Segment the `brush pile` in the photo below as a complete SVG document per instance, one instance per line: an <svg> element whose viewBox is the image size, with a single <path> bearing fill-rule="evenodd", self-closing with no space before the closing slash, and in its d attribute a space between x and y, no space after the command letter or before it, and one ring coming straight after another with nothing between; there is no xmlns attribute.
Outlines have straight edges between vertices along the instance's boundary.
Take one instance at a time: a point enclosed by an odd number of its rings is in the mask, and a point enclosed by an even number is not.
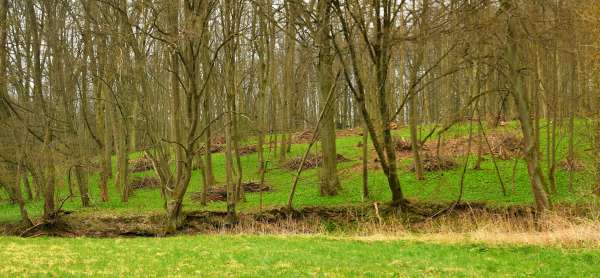
<svg viewBox="0 0 600 278"><path fill-rule="evenodd" d="M501 134L503 135L493 136L490 139L491 148L493 155L501 159L506 160L517 158L522 156L522 152L524 145L523 140L512 134Z"/></svg>
<svg viewBox="0 0 600 278"><path fill-rule="evenodd" d="M239 149L239 155L241 155L241 156L250 154L258 152L257 151L257 147L254 145L247 145L249 146L244 146Z"/></svg>
<svg viewBox="0 0 600 278"><path fill-rule="evenodd" d="M304 162L302 169L309 169L316 168L322 164L323 160L322 155L309 154ZM289 160L284 163L283 167L289 170L297 170L302 162L302 158L301 156ZM352 161L345 157L340 154L336 154L336 159L338 163Z"/></svg>
<svg viewBox="0 0 600 278"><path fill-rule="evenodd" d="M503 160L508 160L521 157L524 145L522 139L516 135L511 133L493 133L487 135L487 142L484 138L478 138L474 135L469 146L469 138L456 138L445 140L438 146L436 141L429 141L424 147L424 149L428 148L437 150L439 147L441 153L447 156L456 157L467 155L468 153L473 154L480 151L485 155L493 154L496 157ZM490 145L488 147L488 141Z"/></svg>
<svg viewBox="0 0 600 278"><path fill-rule="evenodd" d="M445 156L441 155L439 156L425 152L422 157L423 171L432 171L449 170L454 168L458 165L452 158ZM410 167L410 170L414 172L416 169L414 162Z"/></svg>
<svg viewBox="0 0 600 278"><path fill-rule="evenodd" d="M129 165L130 171L134 173L138 172L142 172L146 171L151 170L153 169L153 165L151 160L148 157L144 156L136 159L129 160Z"/></svg>
<svg viewBox="0 0 600 278"><path fill-rule="evenodd" d="M559 162L559 165L563 170L571 172L571 171L575 172L577 171L581 171L585 169L585 166L583 162L577 159L571 159L573 160L566 159Z"/></svg>
<svg viewBox="0 0 600 278"><path fill-rule="evenodd" d="M304 131L295 133L292 138L295 143L307 143L311 141L313 137L314 133L312 130L306 130Z"/></svg>
<svg viewBox="0 0 600 278"><path fill-rule="evenodd" d="M223 151L224 149L223 145L219 144L212 144L210 148L210 153L218 153ZM202 146L199 151L201 154L205 154L206 150L206 146Z"/></svg>
<svg viewBox="0 0 600 278"><path fill-rule="evenodd" d="M134 177L130 182L129 187L130 189L135 190L141 189L144 188L159 188L160 186L160 181L161 180L156 177Z"/></svg>
<svg viewBox="0 0 600 278"><path fill-rule="evenodd" d="M410 141L405 139L401 137L402 138L394 138L394 147L396 152L408 152L412 151L412 145Z"/></svg>
<svg viewBox="0 0 600 278"><path fill-rule="evenodd" d="M227 199L227 191L225 185L221 185L215 187L209 188L207 192L207 201L211 202L226 201ZM268 192L273 191L271 187L265 184L261 185L256 182L249 182L241 184L246 193L251 192ZM200 191L191 193L191 197L190 197L192 201L200 203L202 199L202 192Z"/></svg>

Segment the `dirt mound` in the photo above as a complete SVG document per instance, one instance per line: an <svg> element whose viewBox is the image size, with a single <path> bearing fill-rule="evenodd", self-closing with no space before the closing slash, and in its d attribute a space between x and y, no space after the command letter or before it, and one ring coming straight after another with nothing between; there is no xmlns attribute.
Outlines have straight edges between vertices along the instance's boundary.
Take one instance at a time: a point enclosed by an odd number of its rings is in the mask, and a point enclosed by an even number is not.
<svg viewBox="0 0 600 278"><path fill-rule="evenodd" d="M158 188L161 186L160 181L160 179L156 177L134 177L130 182L129 187L130 189L135 190L145 188Z"/></svg>
<svg viewBox="0 0 600 278"><path fill-rule="evenodd" d="M577 159L570 160L566 159L565 160L561 160L559 163L560 168L566 171L581 171L585 169L585 164L581 161Z"/></svg>
<svg viewBox="0 0 600 278"><path fill-rule="evenodd" d="M223 185L210 188L207 193L207 201L213 202L220 201L227 201L227 194L226 187ZM272 190L271 186L264 184L262 186L256 182L248 182L242 184L243 188L246 193L251 192L271 192ZM202 192L194 192L190 194L191 200L195 202L201 202L202 196Z"/></svg>
<svg viewBox="0 0 600 278"><path fill-rule="evenodd" d="M425 152L422 157L423 169L425 171L432 171L449 170L454 168L458 165L452 158L442 155L439 156ZM414 162L410 167L410 170L414 172L416 169Z"/></svg>
<svg viewBox="0 0 600 278"><path fill-rule="evenodd" d="M153 165L151 160L148 157L144 156L136 159L129 160L129 167L130 171L134 173L138 172L142 172L146 171L151 170L153 169Z"/></svg>
<svg viewBox="0 0 600 278"><path fill-rule="evenodd" d="M309 169L316 168L321 165L323 160L322 155L309 154L303 164L303 169ZM302 157L301 156L289 160L284 163L283 167L290 170L296 170L299 168L302 161ZM336 154L336 159L338 163L352 161L340 154Z"/></svg>

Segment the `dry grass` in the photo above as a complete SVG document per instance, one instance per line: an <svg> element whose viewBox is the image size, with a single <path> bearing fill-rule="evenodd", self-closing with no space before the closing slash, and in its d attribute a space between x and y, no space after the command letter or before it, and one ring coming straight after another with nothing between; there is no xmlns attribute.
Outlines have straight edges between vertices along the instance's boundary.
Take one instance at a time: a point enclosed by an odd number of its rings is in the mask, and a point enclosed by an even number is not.
<svg viewBox="0 0 600 278"><path fill-rule="evenodd" d="M514 218L498 215L480 215L478 219L470 215L462 215L456 218L439 219L436 223L430 222L421 229L430 232L420 233L412 233L404 236L414 239L441 242L461 243L468 242L481 242L489 244L513 244L536 245L570 247L581 247L600 248L600 220L570 216L559 212L550 212L538 219L534 217Z"/></svg>
<svg viewBox="0 0 600 278"><path fill-rule="evenodd" d="M315 214L300 218L293 217L274 219L261 219L251 215L243 215L238 225L234 227L215 226L203 232L213 234L298 235L320 235L332 238L365 240L370 241L408 240L431 241L442 243L481 243L498 245L503 244L572 247L600 248L600 217L596 215L576 216L581 213L581 209L565 208L558 208L554 211L548 212L541 218L532 211L514 210L500 211L488 211L484 209L462 210L438 217L409 221L405 218L385 217L377 217L371 214L357 215L350 210L347 215L338 215L334 219Z"/></svg>
<svg viewBox="0 0 600 278"><path fill-rule="evenodd" d="M397 217L384 207L367 206L363 207L308 207L290 212L284 209L270 209L254 213L240 214L240 222L234 226L224 225L225 212L197 212L188 214L185 225L179 233L184 234L267 235L316 235L334 238L355 239L368 241L405 240L430 241L442 243L472 243L553 246L572 248L600 248L600 214L597 205L573 207L561 206L541 216L528 207L490 208L480 204L462 204L444 214L435 214L443 205L430 205L414 204L412 211L404 211ZM55 235L64 236L80 236L84 235L103 237L136 236L152 236L161 235L163 222L160 214L130 216L72 215L65 216L63 226L57 228Z"/></svg>

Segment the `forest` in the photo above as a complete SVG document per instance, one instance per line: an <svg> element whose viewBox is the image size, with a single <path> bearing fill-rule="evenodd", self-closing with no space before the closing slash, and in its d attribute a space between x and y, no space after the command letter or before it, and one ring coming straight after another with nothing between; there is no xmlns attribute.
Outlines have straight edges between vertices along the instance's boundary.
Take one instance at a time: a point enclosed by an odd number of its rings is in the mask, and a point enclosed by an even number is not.
<svg viewBox="0 0 600 278"><path fill-rule="evenodd" d="M331 276L335 277L394 276L600 276L600 109L600 1L589 0L0 0L0 258L0 276L17 277L44 276L228 276Z"/></svg>

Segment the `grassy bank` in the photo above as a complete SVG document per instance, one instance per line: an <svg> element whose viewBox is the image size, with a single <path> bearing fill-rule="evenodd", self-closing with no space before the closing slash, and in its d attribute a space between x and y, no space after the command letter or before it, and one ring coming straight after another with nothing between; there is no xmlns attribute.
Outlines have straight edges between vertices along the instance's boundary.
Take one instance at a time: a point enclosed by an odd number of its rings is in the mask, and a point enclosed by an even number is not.
<svg viewBox="0 0 600 278"><path fill-rule="evenodd" d="M351 161L339 164L341 183L343 188L336 197L320 196L318 169L308 169L304 171L298 185L294 202L298 206L335 206L388 201L391 197L385 176L380 169L373 169L369 172L370 198L365 201L362 197L362 189L360 169L360 148L356 145L363 139L355 132L337 138L337 148L339 153ZM473 170L476 150L473 148L464 181L463 201L481 201L496 205L533 204L532 196L525 164L522 159L496 160L500 175L505 185L507 193L503 195L495 168L490 156L486 155L480 170ZM460 182L466 157L460 154L455 159L457 167L449 170L428 172L425 180L416 180L414 174L408 169L412 160L410 156L400 158L399 163L399 170L402 187L407 198L427 202L448 202L456 199L460 191ZM99 200L99 175L95 172L90 178L91 208L82 208L79 199L75 197L65 202L64 209L77 211L83 213L90 211L102 211L115 214L136 214L150 212L162 212L164 203L158 189L146 189L136 190L127 203L122 203L111 181L109 185L111 200L105 203ZM279 165L275 152L264 151L270 161L269 170L266 175L266 183L272 187L274 191L265 193L263 203L265 207L277 207L286 205L295 172ZM573 173L574 193L568 191L569 172L559 166L557 173L557 192L550 197L555 202L578 203L587 202L592 198L590 193L594 185L592 172L584 169ZM212 202L205 208L189 198L191 192L200 191L202 186L200 171L194 171L183 207L187 210L225 210L224 202ZM254 153L242 157L244 181L258 181L258 155ZM587 128L583 122L578 122L576 137L577 157L587 164L590 160L586 138L581 135ZM0 201L0 222L13 222L19 220L19 211L16 205ZM224 156L221 152L214 154L214 172L217 184L222 184L225 180ZM468 133L468 124L463 123L455 126L445 133L444 140L459 138L465 139ZM259 206L259 193L247 194L247 201L237 205L241 211L256 210ZM27 206L31 215L40 216L43 209L43 201L28 201ZM308 148L305 142L294 144L288 157L293 158L300 156ZM519 133L515 122L492 131L498 133ZM563 137L559 142L557 161L563 160L566 156L566 141ZM402 128L393 132L396 137L409 138L408 129ZM59 183L59 199L65 198L68 194L65 183ZM134 176L154 176L152 170L140 173L135 173ZM542 135L541 150L546 148L546 138ZM431 127L424 126L422 133L428 133ZM131 157L138 157L142 153L136 153ZM373 152L370 159L374 159ZM545 132L544 126L541 132Z"/></svg>

